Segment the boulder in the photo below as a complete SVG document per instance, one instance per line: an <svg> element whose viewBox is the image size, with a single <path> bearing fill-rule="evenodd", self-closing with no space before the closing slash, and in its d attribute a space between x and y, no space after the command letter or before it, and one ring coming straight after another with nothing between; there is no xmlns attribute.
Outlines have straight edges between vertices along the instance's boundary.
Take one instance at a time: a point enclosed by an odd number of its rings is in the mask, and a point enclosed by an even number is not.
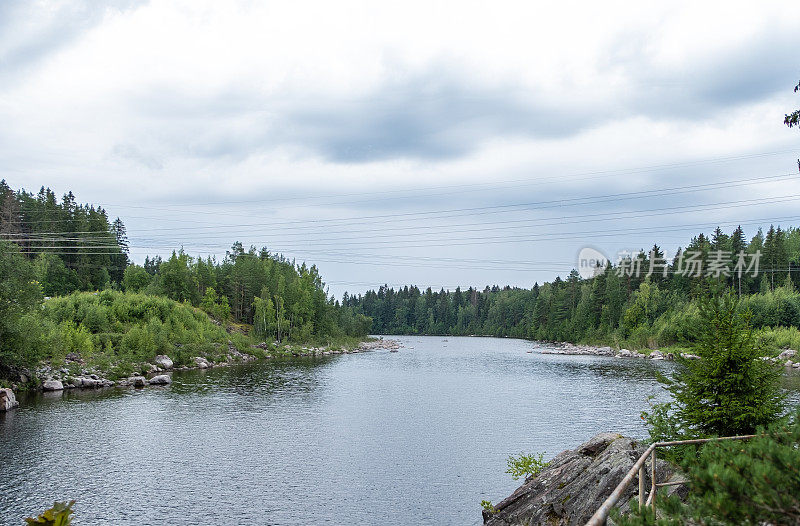
<svg viewBox="0 0 800 526"><path fill-rule="evenodd" d="M49 379L43 383L42 388L45 391L59 391L64 389L62 382L58 380Z"/></svg>
<svg viewBox="0 0 800 526"><path fill-rule="evenodd" d="M152 377L149 381L150 385L167 385L171 384L171 377L168 375L159 375Z"/></svg>
<svg viewBox="0 0 800 526"><path fill-rule="evenodd" d="M556 456L538 476L530 478L510 496L496 505L494 512L483 511L484 524L492 526L527 525L563 526L585 524L621 481L644 451L645 447L633 440L614 433L600 433L574 450L567 450ZM674 467L662 460L657 460L656 477L658 482L666 481L675 474ZM638 491L638 484L635 480L628 488L619 502L622 509L626 509L630 500ZM651 486L647 469L646 487Z"/></svg>
<svg viewBox="0 0 800 526"><path fill-rule="evenodd" d="M649 355L650 359L655 360L661 360L665 359L664 355L658 350L654 350Z"/></svg>
<svg viewBox="0 0 800 526"><path fill-rule="evenodd" d="M156 365L165 370L169 370L173 368L174 364L172 360L168 356L164 355L159 355L155 357L154 362Z"/></svg>
<svg viewBox="0 0 800 526"><path fill-rule="evenodd" d="M201 369L206 369L210 367L210 365L206 359L201 357L196 357L195 356L194 361L197 367Z"/></svg>
<svg viewBox="0 0 800 526"><path fill-rule="evenodd" d="M795 356L796 356L797 352L796 350L791 349L787 349L783 351L778 355L778 359L782 361L787 360Z"/></svg>
<svg viewBox="0 0 800 526"><path fill-rule="evenodd" d="M129 383L134 387L144 387L149 384L148 383L147 379L145 377L141 376L137 376L129 378Z"/></svg>
<svg viewBox="0 0 800 526"><path fill-rule="evenodd" d="M85 377L81 379L83 388L94 388L101 387L103 383L99 380L91 377Z"/></svg>
<svg viewBox="0 0 800 526"><path fill-rule="evenodd" d="M4 412L15 408L19 405L12 390L7 388L0 388L0 412Z"/></svg>

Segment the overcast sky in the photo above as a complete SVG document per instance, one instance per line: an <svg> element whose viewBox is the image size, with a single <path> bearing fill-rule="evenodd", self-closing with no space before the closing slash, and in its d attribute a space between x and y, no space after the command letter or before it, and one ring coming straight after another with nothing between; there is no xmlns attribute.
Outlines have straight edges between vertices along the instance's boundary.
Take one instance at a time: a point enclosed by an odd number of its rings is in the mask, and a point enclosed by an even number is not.
<svg viewBox="0 0 800 526"><path fill-rule="evenodd" d="M100 204L127 224L135 261L183 246L191 255L223 255L235 239L317 264L332 293L360 292L383 283L444 287L509 284L527 287L569 272L581 247L592 246L608 253L646 248L657 242L671 254L694 234L742 224L750 237L759 224L800 225L800 133L782 125L783 115L800 107L800 96L791 91L800 79L800 2L501 2L376 2L136 1L97 2L6 0L0 2L0 174L13 188L72 190L80 201Z"/></svg>

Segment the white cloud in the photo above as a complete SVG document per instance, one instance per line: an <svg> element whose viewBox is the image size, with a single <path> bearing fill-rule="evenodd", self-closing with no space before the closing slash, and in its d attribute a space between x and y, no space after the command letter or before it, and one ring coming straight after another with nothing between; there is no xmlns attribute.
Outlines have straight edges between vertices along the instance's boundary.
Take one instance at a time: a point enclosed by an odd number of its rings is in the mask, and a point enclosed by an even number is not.
<svg viewBox="0 0 800 526"><path fill-rule="evenodd" d="M177 226L193 217L202 222L224 218L173 211L177 205L291 197L418 188L417 198L391 201L343 196L327 210L288 200L278 210L251 206L241 212L254 217L360 216L382 209L445 209L455 201L498 203L531 197L501 184L486 192L437 193L432 187L531 178L550 181L538 189L557 195L591 195L626 187L647 188L781 171L786 159L756 158L737 164L701 164L685 170L649 171L623 177L612 170L791 149L798 137L781 125L782 115L798 105L791 91L800 71L794 55L800 41L793 23L800 15L798 2L574 2L544 3L516 2L219 2L124 2L90 9L80 2L9 3L0 8L0 148L4 175L12 185L36 189L44 183L62 191L72 189L80 199L108 203L112 213L127 217L131 235L147 234L158 211L121 205L174 207L157 223ZM463 274L465 280L506 281L513 277L480 272ZM552 182L553 175L608 172L612 175ZM526 258L545 245L496 248ZM352 271L333 265L335 276L344 281ZM393 268L397 276L422 276ZM752 193L765 195L774 189L765 187ZM257 240L262 232L241 232ZM186 234L186 245L201 241Z"/></svg>

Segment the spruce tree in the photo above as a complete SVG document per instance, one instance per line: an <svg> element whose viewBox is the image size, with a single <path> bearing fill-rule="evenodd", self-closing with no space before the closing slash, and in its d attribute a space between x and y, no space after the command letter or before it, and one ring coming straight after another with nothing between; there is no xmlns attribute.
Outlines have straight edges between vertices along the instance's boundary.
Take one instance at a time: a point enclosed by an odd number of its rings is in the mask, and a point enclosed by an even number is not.
<svg viewBox="0 0 800 526"><path fill-rule="evenodd" d="M700 302L701 327L699 337L693 352L701 358L697 360L680 359L682 366L668 386L673 398L673 406L679 427L684 434L704 436L708 435L727 436L754 433L758 427L775 421L784 409L784 399L779 387L781 369L770 362L761 359L763 354L756 344L754 331L750 324L749 314L738 311L739 300L730 289L722 294L709 295Z"/></svg>

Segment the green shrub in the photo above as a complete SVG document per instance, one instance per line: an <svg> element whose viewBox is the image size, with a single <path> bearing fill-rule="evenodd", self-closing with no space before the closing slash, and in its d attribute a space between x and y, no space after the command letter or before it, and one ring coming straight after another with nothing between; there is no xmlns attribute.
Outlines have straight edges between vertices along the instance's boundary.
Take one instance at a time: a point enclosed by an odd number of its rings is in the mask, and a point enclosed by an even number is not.
<svg viewBox="0 0 800 526"><path fill-rule="evenodd" d="M651 411L642 413L653 441L675 440L698 437L751 434L759 427L776 421L783 411L784 397L780 390L781 368L761 359L763 352L756 343L756 335L751 325L749 314L741 311L737 297L730 291L703 299L699 305L700 319L699 338L693 349L699 360L678 359L680 366L672 379L660 378L672 395L672 402L653 405ZM683 448L671 453L677 460L691 454L692 448Z"/></svg>
<svg viewBox="0 0 800 526"><path fill-rule="evenodd" d="M625 526L657 525L664 526L677 526L688 524L729 526L750 525L794 525L800 523L800 450L797 446L800 441L800 426L796 417L793 423L782 422L772 425L764 435L745 441L724 441L708 443L683 466L688 479L690 493L685 504L677 496L665 497L662 493L655 499L660 518L654 519L651 509L639 510L635 502L631 503L632 513L628 516L615 518L615 523Z"/></svg>
<svg viewBox="0 0 800 526"><path fill-rule="evenodd" d="M62 502L55 502L53 507L47 510L34 519L30 517L25 519L26 524L31 525L58 526L69 526L71 523L72 507L75 503L74 499L68 503Z"/></svg>
<svg viewBox="0 0 800 526"><path fill-rule="evenodd" d="M515 481L522 477L526 479L537 476L541 471L549 465L549 462L543 462L543 453L536 455L526 455L521 453L519 456L508 456L507 463L508 468L505 472L510 474Z"/></svg>

